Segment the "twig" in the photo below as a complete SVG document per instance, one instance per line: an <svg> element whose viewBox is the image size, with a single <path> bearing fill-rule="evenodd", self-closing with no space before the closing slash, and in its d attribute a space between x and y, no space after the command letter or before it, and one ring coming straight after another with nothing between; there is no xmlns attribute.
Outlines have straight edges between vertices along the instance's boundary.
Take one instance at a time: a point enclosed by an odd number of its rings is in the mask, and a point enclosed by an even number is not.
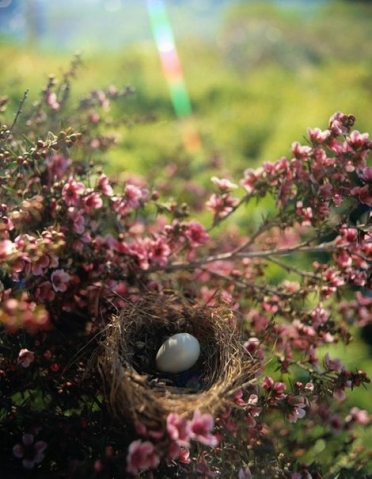
<svg viewBox="0 0 372 479"><path fill-rule="evenodd" d="M267 260L277 265L286 271L294 273L302 277L307 277L321 279L321 277L317 275L316 274L301 270L284 262L272 257L268 257Z"/></svg>
<svg viewBox="0 0 372 479"><path fill-rule="evenodd" d="M287 298L292 297L294 293L287 293L280 291L276 288L266 285L268 284L263 284L255 283L240 279L230 277L230 276L202 267L201 270L206 272L231 284L232 283L241 288L249 288L266 293L268 293Z"/></svg>
<svg viewBox="0 0 372 479"><path fill-rule="evenodd" d="M19 106L12 124L7 133L1 144L2 147L4 145L6 140L8 139L16 124L20 115L21 115L23 105L26 100L28 96L29 89L27 89L24 93L22 98L19 103Z"/></svg>
<svg viewBox="0 0 372 479"><path fill-rule="evenodd" d="M221 261L227 261L239 258L268 258L274 256L284 256L293 253L300 253L304 252L308 253L325 252L333 252L341 249L345 247L345 245L337 245L333 242L311 246L308 241L307 241L291 247L279 249L274 249L257 251L237 252L234 250L229 252L216 255L208 256L199 260L188 262L181 261L162 266L157 265L148 269L148 272L166 271L168 272L182 269L187 270L192 270L200 267L206 264Z"/></svg>

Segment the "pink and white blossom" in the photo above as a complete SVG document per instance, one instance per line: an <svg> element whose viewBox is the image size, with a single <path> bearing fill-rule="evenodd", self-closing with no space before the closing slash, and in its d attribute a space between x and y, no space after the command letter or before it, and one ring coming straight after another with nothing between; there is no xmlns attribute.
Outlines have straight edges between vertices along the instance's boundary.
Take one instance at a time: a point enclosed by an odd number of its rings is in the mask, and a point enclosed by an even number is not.
<svg viewBox="0 0 372 479"><path fill-rule="evenodd" d="M216 436L211 433L214 427L214 420L212 415L208 414L201 414L199 410L196 410L192 419L190 423L190 437L194 440L200 442L205 445L214 447L218 444L218 440Z"/></svg>
<svg viewBox="0 0 372 479"><path fill-rule="evenodd" d="M35 359L35 353L25 348L19 351L18 358L18 364L19 364L24 368L28 368L30 365Z"/></svg>
<svg viewBox="0 0 372 479"><path fill-rule="evenodd" d="M143 441L140 439L134 441L129 445L127 457L127 470L130 474L137 475L140 471L150 469L156 468L159 464L160 458L157 452L153 443L149 441Z"/></svg>
<svg viewBox="0 0 372 479"><path fill-rule="evenodd" d="M51 281L54 291L59 292L65 292L68 287L68 283L72 280L71 276L67 272L62 269L58 269L58 270L53 271L51 275Z"/></svg>

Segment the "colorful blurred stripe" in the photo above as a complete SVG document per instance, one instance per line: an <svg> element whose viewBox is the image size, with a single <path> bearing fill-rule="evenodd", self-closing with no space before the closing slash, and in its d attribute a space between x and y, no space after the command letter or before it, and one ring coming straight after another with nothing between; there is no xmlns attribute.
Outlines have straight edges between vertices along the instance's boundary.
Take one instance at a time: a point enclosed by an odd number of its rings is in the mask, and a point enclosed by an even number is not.
<svg viewBox="0 0 372 479"><path fill-rule="evenodd" d="M170 91L171 99L177 117L181 120L183 140L185 147L189 152L194 153L201 149L201 142L192 120L192 109L184 78L179 56L178 56L173 33L165 5L163 0L146 0L148 10L153 34L160 57L164 74Z"/></svg>

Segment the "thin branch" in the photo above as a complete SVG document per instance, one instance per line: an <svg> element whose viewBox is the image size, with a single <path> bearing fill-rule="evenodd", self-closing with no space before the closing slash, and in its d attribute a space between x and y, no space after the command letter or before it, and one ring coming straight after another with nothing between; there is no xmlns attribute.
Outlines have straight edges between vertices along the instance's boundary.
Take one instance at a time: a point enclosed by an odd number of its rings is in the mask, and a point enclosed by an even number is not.
<svg viewBox="0 0 372 479"><path fill-rule="evenodd" d="M285 256L294 253L303 253L332 252L339 250L345 247L345 245L337 245L333 242L310 246L308 241L307 241L291 247L279 249L273 249L256 251L238 252L234 250L229 252L205 257L195 261L188 262L182 261L176 262L163 266L158 265L150 268L147 270L148 272L165 271L188 270L199 268L206 264L221 261L228 261L240 258L268 258L272 256Z"/></svg>
<svg viewBox="0 0 372 479"><path fill-rule="evenodd" d="M209 273L210 274L231 284L232 283L237 286L241 288L251 288L265 293L269 293L286 298L293 297L293 293L288 293L280 291L276 288L266 285L268 284L263 284L255 283L240 279L234 278L230 276L202 267L201 270Z"/></svg>
<svg viewBox="0 0 372 479"><path fill-rule="evenodd" d="M284 262L272 257L268 257L267 260L277 265L286 271L290 273L291 272L296 274L302 277L308 277L312 278L321 279L321 276L305 271L299 269Z"/></svg>
<svg viewBox="0 0 372 479"><path fill-rule="evenodd" d="M27 89L24 93L22 98L19 103L19 106L12 124L8 131L6 136L1 144L2 147L4 145L6 140L8 139L16 124L20 115L22 114L22 109L25 102L28 96L28 94L29 90Z"/></svg>

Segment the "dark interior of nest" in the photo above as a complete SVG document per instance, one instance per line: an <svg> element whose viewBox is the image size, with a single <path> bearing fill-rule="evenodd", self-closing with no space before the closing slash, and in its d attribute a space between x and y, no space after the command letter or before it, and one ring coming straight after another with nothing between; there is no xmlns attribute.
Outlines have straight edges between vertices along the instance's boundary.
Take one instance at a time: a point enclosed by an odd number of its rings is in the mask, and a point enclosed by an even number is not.
<svg viewBox="0 0 372 479"><path fill-rule="evenodd" d="M138 410L146 410L152 416L162 413L177 412L184 415L196 408L212 413L219 409L227 397L240 387L249 382L253 375L254 362L248 360L234 328L231 324L231 312L208 307L194 305L182 298L171 296L149 295L125 308L111 320L103 346L103 354L100 361L104 379L108 384L109 401L114 412L121 417L128 413L132 416L138 416ZM171 336L180 332L192 334L200 343L200 357L194 366L182 373L174 374L159 372L156 367L156 355L161 345Z"/></svg>

